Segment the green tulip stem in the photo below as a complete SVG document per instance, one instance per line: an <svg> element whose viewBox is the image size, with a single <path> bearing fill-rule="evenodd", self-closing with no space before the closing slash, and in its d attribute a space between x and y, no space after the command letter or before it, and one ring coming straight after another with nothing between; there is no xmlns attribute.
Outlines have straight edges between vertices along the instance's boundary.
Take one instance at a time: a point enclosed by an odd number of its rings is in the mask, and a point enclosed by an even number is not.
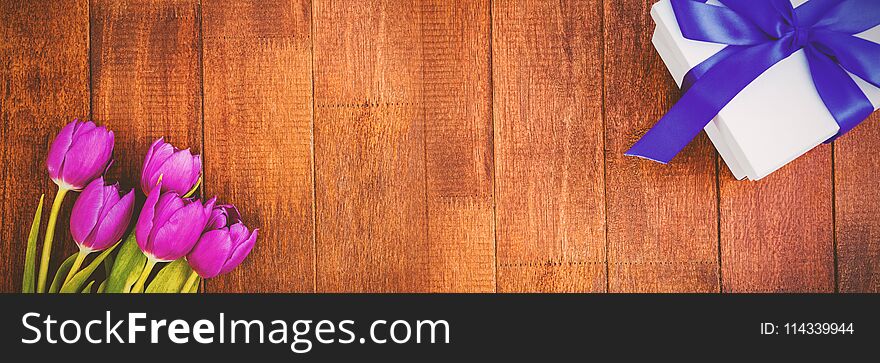
<svg viewBox="0 0 880 363"><path fill-rule="evenodd" d="M83 262L87 256L91 251L87 249L81 248L76 257L74 262L69 271L67 277L66 277L62 286L66 285L71 279L79 270Z"/></svg>
<svg viewBox="0 0 880 363"><path fill-rule="evenodd" d="M181 291L182 293L186 293L190 291L192 289L193 285L197 280L199 276L195 271L192 271L190 275L184 284L182 289Z"/></svg>
<svg viewBox="0 0 880 363"><path fill-rule="evenodd" d="M64 197L70 189L59 187L55 197L53 203L48 222L47 228L43 245L38 277L37 292L43 294L46 290L46 282L52 247L57 219Z"/></svg>
<svg viewBox="0 0 880 363"><path fill-rule="evenodd" d="M146 265L140 276L135 284L131 289L131 293L144 293L144 286L146 281L155 265L158 261L148 257Z"/></svg>

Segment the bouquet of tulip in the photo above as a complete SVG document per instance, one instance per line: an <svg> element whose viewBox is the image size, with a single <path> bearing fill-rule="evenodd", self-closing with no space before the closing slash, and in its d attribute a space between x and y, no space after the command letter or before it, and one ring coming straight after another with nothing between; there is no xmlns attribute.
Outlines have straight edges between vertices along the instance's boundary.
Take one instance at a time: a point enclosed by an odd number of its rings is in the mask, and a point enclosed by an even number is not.
<svg viewBox="0 0 880 363"><path fill-rule="evenodd" d="M46 227L38 273L36 273L36 244L40 230L43 201L41 196L28 238L22 292L102 293L155 292L186 293L197 292L201 281L228 272L242 262L252 249L257 237L257 230L250 231L243 223L235 206L218 204L215 197L205 202L192 198L201 183L201 157L187 150L180 150L160 138L151 145L145 159L141 175L140 188L147 198L132 226L136 197L133 189L122 195L118 184L107 184L102 174L111 166L114 143L114 132L90 122L74 120L63 128L50 147L47 160L48 175L58 187ZM47 289L47 280L57 218L64 199L69 192L80 192L70 214L70 235L80 251L69 257L59 266ZM99 283L95 273L103 264L105 277ZM90 255L96 254L87 264L83 265Z"/></svg>

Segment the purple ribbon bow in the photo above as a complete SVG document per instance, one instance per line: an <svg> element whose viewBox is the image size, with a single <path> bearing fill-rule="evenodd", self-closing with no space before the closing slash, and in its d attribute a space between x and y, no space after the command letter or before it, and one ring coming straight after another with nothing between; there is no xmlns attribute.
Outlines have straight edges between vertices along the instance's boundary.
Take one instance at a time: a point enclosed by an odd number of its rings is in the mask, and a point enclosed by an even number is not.
<svg viewBox="0 0 880 363"><path fill-rule="evenodd" d="M813 81L822 100L840 127L840 131L829 142L850 130L869 116L875 109L847 71L880 88L880 45L854 36L880 24L880 0L811 0L794 9L789 0L718 0L727 7L705 4L705 0L671 0L672 6L684 37L694 40L726 44L724 49L690 70L684 78L682 98L625 154L667 163L676 155L744 88L772 66L802 49L805 51Z"/></svg>

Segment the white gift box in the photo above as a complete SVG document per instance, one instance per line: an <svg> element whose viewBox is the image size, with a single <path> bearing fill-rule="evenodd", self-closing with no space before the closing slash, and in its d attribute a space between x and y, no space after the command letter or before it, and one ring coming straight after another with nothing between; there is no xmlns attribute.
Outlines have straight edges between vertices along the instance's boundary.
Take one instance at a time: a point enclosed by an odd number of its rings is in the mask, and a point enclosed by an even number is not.
<svg viewBox="0 0 880 363"><path fill-rule="evenodd" d="M821 99L814 85L804 51L800 50L788 58L776 64L741 91L704 129L721 156L737 179L759 180L838 133L839 127ZM654 45L679 87L686 73L692 68L721 50L726 45L685 39L682 34L669 0L662 0L652 7L651 14L656 24L653 40ZM880 108L880 90L856 76L851 75L876 109ZM880 44L880 25L857 36ZM803 4L806 0L791 0L794 7ZM721 5L716 0L708 0L708 4Z"/></svg>

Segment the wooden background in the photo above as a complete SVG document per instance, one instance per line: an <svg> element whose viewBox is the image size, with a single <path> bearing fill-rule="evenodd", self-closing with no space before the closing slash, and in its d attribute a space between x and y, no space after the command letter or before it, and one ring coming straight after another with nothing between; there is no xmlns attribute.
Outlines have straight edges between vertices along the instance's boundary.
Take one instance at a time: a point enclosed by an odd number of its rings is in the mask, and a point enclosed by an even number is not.
<svg viewBox="0 0 880 363"><path fill-rule="evenodd" d="M94 119L116 131L117 148L111 177L135 187L144 153L153 139L164 135L176 145L191 146L205 156L205 193L239 205L247 223L262 230L252 257L232 273L207 282L207 291L386 292L782 292L880 292L880 194L878 190L880 127L877 115L832 145L823 145L760 182L735 181L703 134L667 167L622 155L680 96L652 45L649 7L654 0L420 0L309 1L131 0L0 1L0 95L2 99L2 211L0 215L0 291L18 291L29 220L41 193L55 193L45 168L46 147L61 127L75 117ZM63 221L59 228L55 265L74 248Z"/></svg>

